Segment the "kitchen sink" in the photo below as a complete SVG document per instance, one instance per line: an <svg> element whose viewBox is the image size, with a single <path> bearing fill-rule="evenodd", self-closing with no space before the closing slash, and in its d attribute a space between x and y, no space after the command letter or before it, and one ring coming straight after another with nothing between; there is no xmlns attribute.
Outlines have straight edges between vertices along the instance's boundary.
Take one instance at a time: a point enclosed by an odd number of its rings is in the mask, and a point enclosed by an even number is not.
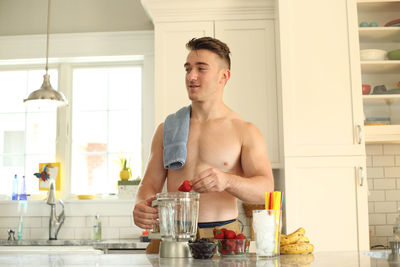
<svg viewBox="0 0 400 267"><path fill-rule="evenodd" d="M47 254L70 253L77 253L86 254L90 253L107 254L144 254L148 243L139 241L139 239L132 239L128 240L103 240L99 241L87 240L22 240L16 241L0 240L0 254L13 254L17 253L22 254L38 253Z"/></svg>
<svg viewBox="0 0 400 267"><path fill-rule="evenodd" d="M96 249L90 246L0 246L0 254L67 254L71 253L76 254L103 254L105 253L101 250Z"/></svg>
<svg viewBox="0 0 400 267"><path fill-rule="evenodd" d="M363 254L367 256L369 256L373 258L383 259L387 259L389 255L392 252L389 250L371 250L373 251L364 252Z"/></svg>

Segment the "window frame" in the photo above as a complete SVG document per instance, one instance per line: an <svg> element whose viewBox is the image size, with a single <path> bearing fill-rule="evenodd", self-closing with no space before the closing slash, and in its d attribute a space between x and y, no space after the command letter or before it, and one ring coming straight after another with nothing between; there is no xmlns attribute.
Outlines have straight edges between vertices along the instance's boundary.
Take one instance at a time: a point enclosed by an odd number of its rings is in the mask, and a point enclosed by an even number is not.
<svg viewBox="0 0 400 267"><path fill-rule="evenodd" d="M73 198L72 190L71 186L72 182L72 135L73 125L72 127L73 107L72 99L73 97L73 73L75 68L99 68L122 67L131 67L138 66L142 68L142 95L143 93L143 75L144 64L143 60L139 57L136 59L121 61L116 61L110 58L111 61L104 61L104 57L97 62L94 57L91 62L73 63L61 63L59 70L59 87L70 102L68 106L58 109L57 116L56 150L56 160L63 162L65 179L62 178L63 183L61 188L65 188L66 198ZM143 124L144 114L142 114L142 128ZM142 164L144 161L144 157L142 154ZM142 176L144 172L142 167L141 174ZM143 153L143 143L141 152Z"/></svg>
<svg viewBox="0 0 400 267"><path fill-rule="evenodd" d="M72 94L72 77L73 67L111 65L121 66L129 64L136 64L140 61L142 68L142 173L149 154L152 135L155 128L154 105L154 31L139 31L135 32L114 32L92 33L51 34L51 48L49 58L49 68L57 68L59 73L58 88L70 102ZM45 69L44 48L45 35L22 35L18 36L0 36L0 69L7 69L32 67ZM58 108L57 115L56 144L56 160L62 162L61 177L61 186L60 199L72 199L76 198L71 193L71 159L72 153L71 127L72 111L71 106Z"/></svg>

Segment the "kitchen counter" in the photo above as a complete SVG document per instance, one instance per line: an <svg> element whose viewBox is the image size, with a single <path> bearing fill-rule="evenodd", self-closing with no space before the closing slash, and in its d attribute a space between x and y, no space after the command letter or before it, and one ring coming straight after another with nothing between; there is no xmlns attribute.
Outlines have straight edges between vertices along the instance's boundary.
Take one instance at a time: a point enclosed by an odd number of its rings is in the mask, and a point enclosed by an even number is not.
<svg viewBox="0 0 400 267"><path fill-rule="evenodd" d="M145 250L149 243L142 242L138 239L126 239L122 240L102 240L98 241L92 240L20 240L18 241L0 240L0 246L90 246L96 249L103 249L101 250L110 249L130 249Z"/></svg>
<svg viewBox="0 0 400 267"><path fill-rule="evenodd" d="M47 254L35 255L31 254L19 255L0 255L0 266L78 266L111 266L115 267L122 266L139 266L143 267L148 266L173 267L200 266L248 267L252 266L261 267L295 267L299 266L328 267L348 267L375 267L400 266L400 265L390 265L386 258L376 258L368 256L364 253L352 252L317 252L311 255L284 255L271 259L257 259L256 255L251 253L246 257L233 258L216 256L212 259L206 260L198 260L190 258L161 258L157 255L133 254L110 255L110 254L95 255L65 254Z"/></svg>

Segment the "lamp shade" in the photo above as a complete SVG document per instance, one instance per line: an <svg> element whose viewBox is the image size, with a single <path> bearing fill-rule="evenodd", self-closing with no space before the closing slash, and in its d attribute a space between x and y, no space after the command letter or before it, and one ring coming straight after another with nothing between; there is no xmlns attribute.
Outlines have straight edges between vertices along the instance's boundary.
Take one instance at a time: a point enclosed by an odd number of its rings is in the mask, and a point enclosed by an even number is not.
<svg viewBox="0 0 400 267"><path fill-rule="evenodd" d="M68 102L64 95L60 92L59 92L52 88L51 84L50 83L50 76L47 74L45 74L43 83L40 89L36 90L29 94L29 95L25 100L24 98L24 102L30 101L43 100L47 100L56 101L57 106L64 106L68 104Z"/></svg>

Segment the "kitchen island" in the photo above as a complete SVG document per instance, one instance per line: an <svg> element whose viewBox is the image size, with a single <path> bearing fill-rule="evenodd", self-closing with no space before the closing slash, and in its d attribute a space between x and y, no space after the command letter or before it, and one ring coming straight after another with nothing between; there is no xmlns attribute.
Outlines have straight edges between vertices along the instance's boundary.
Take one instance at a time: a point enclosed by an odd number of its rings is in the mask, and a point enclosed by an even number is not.
<svg viewBox="0 0 400 267"><path fill-rule="evenodd" d="M143 267L148 266L173 267L198 266L215 266L234 267L261 266L272 267L283 266L294 267L298 266L335 267L351 267L355 266L360 267L372 267L399 266L390 264L386 258L378 258L367 256L366 253L350 252L317 252L311 255L301 255L294 257L296 255L282 255L278 257L270 259L258 259L255 254L251 253L245 257L220 257L215 255L212 259L206 260L198 260L191 258L161 258L157 255L133 254L122 254L118 255L114 254L87 255L73 254L43 254L37 255L31 254L9 255L0 255L0 266L55 266L59 267L68 266L111 266L115 267L122 266L139 266ZM387 251L382 251L381 256L387 256Z"/></svg>

